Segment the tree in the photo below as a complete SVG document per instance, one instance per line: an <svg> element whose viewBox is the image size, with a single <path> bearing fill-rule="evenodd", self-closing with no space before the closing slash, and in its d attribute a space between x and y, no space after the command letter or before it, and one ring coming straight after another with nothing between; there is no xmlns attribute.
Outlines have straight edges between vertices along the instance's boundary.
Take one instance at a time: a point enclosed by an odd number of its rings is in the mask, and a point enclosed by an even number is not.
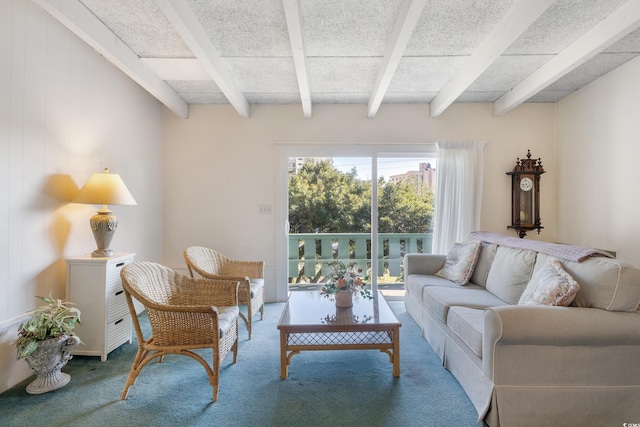
<svg viewBox="0 0 640 427"><path fill-rule="evenodd" d="M382 177L378 183L379 192L378 221L378 232L383 233L426 233L432 229L434 212L433 205L434 194L427 186L420 186L413 180L405 179L395 183L386 183Z"/></svg>
<svg viewBox="0 0 640 427"><path fill-rule="evenodd" d="M370 223L371 209L370 203L371 191L368 182L358 179L355 168L348 173L344 173L335 169L330 160L316 163L307 162L297 174L289 176L289 222L292 233L329 233L366 232L371 229Z"/></svg>
<svg viewBox="0 0 640 427"><path fill-rule="evenodd" d="M289 176L289 220L292 233L362 233L371 231L371 193L370 182L358 179L355 167L348 173L341 172L334 168L331 160L315 163L307 162L297 174ZM433 204L434 194L428 187L419 185L409 178L396 183L385 182L384 178L380 178L378 184L379 206L378 205L379 219L378 231L382 233L426 233L432 229L434 212Z"/></svg>

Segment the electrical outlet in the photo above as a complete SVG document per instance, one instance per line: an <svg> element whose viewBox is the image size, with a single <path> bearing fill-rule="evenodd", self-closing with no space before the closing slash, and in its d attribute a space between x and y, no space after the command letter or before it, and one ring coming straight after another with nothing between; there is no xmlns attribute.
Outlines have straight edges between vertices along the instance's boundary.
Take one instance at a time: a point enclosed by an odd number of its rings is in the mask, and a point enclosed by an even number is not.
<svg viewBox="0 0 640 427"><path fill-rule="evenodd" d="M270 205L259 205L259 213L262 214L272 214L272 206Z"/></svg>

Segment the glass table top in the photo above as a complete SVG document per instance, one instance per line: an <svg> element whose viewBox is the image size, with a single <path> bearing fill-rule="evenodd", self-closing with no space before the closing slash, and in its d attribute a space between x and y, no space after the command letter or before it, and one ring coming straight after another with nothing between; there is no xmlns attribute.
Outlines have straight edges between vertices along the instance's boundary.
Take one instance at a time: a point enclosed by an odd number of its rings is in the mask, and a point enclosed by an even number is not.
<svg viewBox="0 0 640 427"><path fill-rule="evenodd" d="M352 325L378 325L401 324L380 292L374 294L374 298L370 300L358 295L353 297L353 306L349 308L339 308L335 306L335 300L322 295L317 291L295 291L290 293L289 299L277 326L312 325L325 325L329 326Z"/></svg>

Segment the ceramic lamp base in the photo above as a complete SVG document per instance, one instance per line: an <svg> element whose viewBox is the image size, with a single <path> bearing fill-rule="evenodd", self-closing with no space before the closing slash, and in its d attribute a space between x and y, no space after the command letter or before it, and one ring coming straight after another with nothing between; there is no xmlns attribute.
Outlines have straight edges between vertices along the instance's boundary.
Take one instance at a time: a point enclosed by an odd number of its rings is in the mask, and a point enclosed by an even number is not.
<svg viewBox="0 0 640 427"><path fill-rule="evenodd" d="M97 212L98 213L90 218L90 223L97 246L96 250L92 252L91 257L114 257L114 251L109 247L116 230L118 223L117 217L105 207Z"/></svg>

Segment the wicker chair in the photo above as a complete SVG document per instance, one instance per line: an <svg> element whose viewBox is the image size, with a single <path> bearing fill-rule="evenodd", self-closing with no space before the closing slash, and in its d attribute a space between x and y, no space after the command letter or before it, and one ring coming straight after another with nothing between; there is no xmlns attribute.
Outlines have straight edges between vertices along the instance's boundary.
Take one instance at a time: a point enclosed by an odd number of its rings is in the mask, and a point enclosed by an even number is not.
<svg viewBox="0 0 640 427"><path fill-rule="evenodd" d="M126 299L132 318L138 342L138 350L120 399L125 400L129 390L145 365L157 357L160 363L166 354L181 354L197 360L206 370L213 392L212 401L217 401L218 393L220 365L230 350L233 352L233 364L237 361L238 338L238 312L237 297L238 281L228 280L195 279L158 264L146 262L135 262L125 266L121 271L121 276ZM151 335L145 338L137 316L132 297L142 303L146 309L151 327ZM213 352L213 370L204 358L190 350L210 347Z"/></svg>
<svg viewBox="0 0 640 427"><path fill-rule="evenodd" d="M246 261L232 260L209 248L197 246L191 246L184 250L184 257L190 273L193 278L195 272L204 278L238 280L240 284L238 295L240 305L247 305L247 316L241 310L240 315L246 325L249 340L251 339L252 327L252 318L259 310L261 321L264 315L264 261Z"/></svg>

